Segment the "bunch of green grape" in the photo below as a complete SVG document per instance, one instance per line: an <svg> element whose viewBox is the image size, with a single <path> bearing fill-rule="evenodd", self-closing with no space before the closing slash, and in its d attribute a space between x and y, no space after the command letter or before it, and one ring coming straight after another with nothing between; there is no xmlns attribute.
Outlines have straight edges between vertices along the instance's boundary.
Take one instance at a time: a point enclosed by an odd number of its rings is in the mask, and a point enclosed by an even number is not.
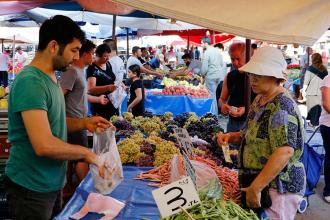
<svg viewBox="0 0 330 220"><path fill-rule="evenodd" d="M125 119L130 122L131 121L135 118L134 117L132 113L130 112L124 112L123 115L124 119Z"/></svg>
<svg viewBox="0 0 330 220"><path fill-rule="evenodd" d="M140 129L142 124L144 123L145 119L145 118L141 116L137 116L139 117L135 117L131 122L131 126L132 124L133 128L138 129Z"/></svg>
<svg viewBox="0 0 330 220"><path fill-rule="evenodd" d="M179 154L180 154L180 152L173 142L164 140L157 144L156 145L156 150L154 154L154 158L155 158L154 162L154 166L160 166L165 163L172 159L174 155Z"/></svg>
<svg viewBox="0 0 330 220"><path fill-rule="evenodd" d="M148 120L143 123L141 127L142 127L143 131L149 134L152 132L154 132L158 133L166 128L162 121L157 117L152 117L154 118L149 118L149 120Z"/></svg>
<svg viewBox="0 0 330 220"><path fill-rule="evenodd" d="M110 119L111 122L113 123L118 121L119 119L120 121L120 116L116 115L113 115Z"/></svg>
<svg viewBox="0 0 330 220"><path fill-rule="evenodd" d="M198 148L194 147L192 149L192 153L195 155L201 156L206 154L206 152Z"/></svg>
<svg viewBox="0 0 330 220"><path fill-rule="evenodd" d="M173 118L173 113L171 112L165 112L163 116L163 119L168 120L172 120Z"/></svg>
<svg viewBox="0 0 330 220"><path fill-rule="evenodd" d="M198 122L199 121L199 117L194 113L190 112L189 115L190 115L184 126L184 128L186 128L192 123Z"/></svg>
<svg viewBox="0 0 330 220"><path fill-rule="evenodd" d="M139 158L142 156L144 156L144 154L140 152L140 146L135 140L131 138L127 138L118 144L118 149L120 156L121 160L123 164L128 163L133 163Z"/></svg>

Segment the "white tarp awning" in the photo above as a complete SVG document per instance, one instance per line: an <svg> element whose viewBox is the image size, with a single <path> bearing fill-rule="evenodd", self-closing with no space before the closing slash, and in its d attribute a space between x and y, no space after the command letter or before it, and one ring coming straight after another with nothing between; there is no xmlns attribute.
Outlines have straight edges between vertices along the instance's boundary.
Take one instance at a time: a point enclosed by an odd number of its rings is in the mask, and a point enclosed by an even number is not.
<svg viewBox="0 0 330 220"><path fill-rule="evenodd" d="M22 27L18 28L10 27L0 27L0 39L2 39L12 42L10 41L14 41L14 38L16 42L27 43L31 43L36 44L38 40L37 35L38 37L39 27Z"/></svg>
<svg viewBox="0 0 330 220"><path fill-rule="evenodd" d="M41 8L36 8L34 9L28 10L25 14L34 20L38 22L42 22L46 19L56 15L64 15L69 17L75 21L83 21L98 24L108 25L112 25L113 19L113 15L103 14L91 12L81 11L68 11L56 10ZM116 16L116 26L123 27L140 29L163 30L180 30L197 29L201 29L202 27L187 23L178 21L175 23L170 23L168 19L143 18L128 17L122 16Z"/></svg>
<svg viewBox="0 0 330 220"><path fill-rule="evenodd" d="M330 26L330 0L278 0L274 1L266 0L212 0L204 1L196 0L197 1L188 0L113 0L122 3L150 13L172 18L209 28L214 30L242 36L247 38L264 40L272 42L285 43L297 43L307 45L313 45L317 40Z"/></svg>

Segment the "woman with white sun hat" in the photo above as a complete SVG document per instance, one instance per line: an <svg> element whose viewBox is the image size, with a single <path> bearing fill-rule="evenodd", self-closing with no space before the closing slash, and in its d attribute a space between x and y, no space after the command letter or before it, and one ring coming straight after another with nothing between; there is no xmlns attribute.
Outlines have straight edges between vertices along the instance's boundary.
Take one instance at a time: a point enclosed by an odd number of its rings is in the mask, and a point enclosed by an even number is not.
<svg viewBox="0 0 330 220"><path fill-rule="evenodd" d="M249 110L246 124L241 132L233 132L224 134L218 133L218 142L220 145L226 143L241 143L241 159L240 182L243 191L242 202L248 207L257 209L264 208L267 214L270 219L294 220L299 205L305 190L306 178L304 166L299 160L302 155L304 143L303 136L303 125L300 113L295 102L286 90L282 85L285 80L285 72L287 65L281 51L272 47L264 47L257 50L249 62L239 69L248 73L252 89L257 95ZM285 203L285 209L282 208Z"/></svg>

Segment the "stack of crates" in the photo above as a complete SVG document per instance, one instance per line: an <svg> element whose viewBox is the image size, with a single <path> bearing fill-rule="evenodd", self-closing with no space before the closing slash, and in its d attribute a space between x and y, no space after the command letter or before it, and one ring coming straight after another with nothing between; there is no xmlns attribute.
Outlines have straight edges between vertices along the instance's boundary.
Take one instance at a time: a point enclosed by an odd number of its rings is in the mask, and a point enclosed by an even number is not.
<svg viewBox="0 0 330 220"><path fill-rule="evenodd" d="M6 197L6 193L4 183L5 171L6 163L7 159L0 159L0 215L1 219L9 219L8 206L7 200Z"/></svg>

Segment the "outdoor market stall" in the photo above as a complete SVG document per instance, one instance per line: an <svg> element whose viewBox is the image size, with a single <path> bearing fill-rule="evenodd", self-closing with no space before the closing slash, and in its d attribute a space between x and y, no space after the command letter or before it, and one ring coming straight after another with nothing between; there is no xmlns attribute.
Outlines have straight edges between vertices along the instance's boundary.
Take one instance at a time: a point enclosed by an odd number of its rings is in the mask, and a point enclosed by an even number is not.
<svg viewBox="0 0 330 220"><path fill-rule="evenodd" d="M145 101L145 107L146 111L150 112L156 115L161 115L167 112L172 112L174 116L175 116L183 112L195 112L198 116L202 116L206 113L211 111L212 102L212 98L193 98L189 96L179 95L155 95L150 91L146 92ZM127 112L127 101L125 100L122 104L122 109L121 107L122 112ZM152 91L158 91L157 89Z"/></svg>
<svg viewBox="0 0 330 220"><path fill-rule="evenodd" d="M145 182L131 179L140 172L150 168L141 168L126 166L124 169L125 180L112 192L112 196L127 203L126 205L117 218L120 219L141 219L141 217L146 217L151 219L158 218L158 210L155 205L151 196L150 191L152 188L148 187ZM266 30L259 27L258 33L250 34L249 31L250 26L244 23L248 28L244 29L240 27L227 26L219 23L213 24L213 20L223 21L217 17L209 20L204 19L194 16L192 22L203 26L214 25L217 30L228 30L229 33L242 34L240 35L262 39L268 39L279 42L299 42L309 44L311 44L318 32L313 36L294 37L297 36L288 30L289 34L279 33L286 37L281 38L277 34L271 33L260 33L259 30ZM90 174L82 183L73 197L69 202L57 219L66 219L80 209L86 200L87 194L95 190L92 185L91 176ZM188 19L180 13L176 15L177 11L172 12L163 9L162 4L174 4L170 1L166 3L162 1L157 3L156 9L147 1L130 1L134 3L127 3L139 8L143 7L137 3L141 2L145 2L141 5L147 6L147 10L152 12L156 10L158 14L165 14L169 16L178 17L182 16L183 20L188 21ZM88 219L94 219L99 216L92 214L87 216ZM189 11L189 16L196 13ZM301 4L306 7L306 1ZM274 24L269 26L273 30ZM195 4L192 8L198 9ZM324 6L324 10L328 10L328 8ZM246 16L240 16L245 20ZM242 3L241 6L245 7L246 5ZM224 0L222 4L227 5ZM165 9L170 9L168 5ZM309 29L305 31L312 32ZM226 21L230 19L222 19ZM143 210L143 214L139 213ZM123 2L130 2L128 1L120 1ZM204 9L203 11L210 12ZM222 14L220 13L212 13L215 14ZM161 12L162 9L165 12ZM259 21L259 19L253 19ZM322 25L324 26L325 21Z"/></svg>

